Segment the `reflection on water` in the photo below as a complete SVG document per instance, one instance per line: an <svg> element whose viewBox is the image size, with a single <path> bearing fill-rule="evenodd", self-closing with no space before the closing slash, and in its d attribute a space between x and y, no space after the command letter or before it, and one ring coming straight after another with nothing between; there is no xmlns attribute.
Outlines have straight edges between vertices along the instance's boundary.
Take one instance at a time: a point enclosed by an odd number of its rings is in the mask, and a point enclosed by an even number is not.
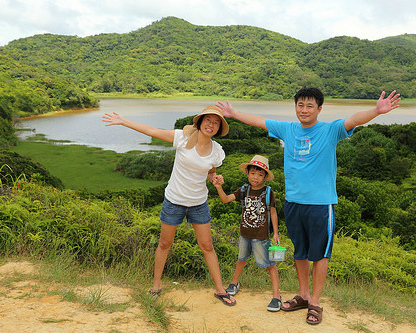
<svg viewBox="0 0 416 333"><path fill-rule="evenodd" d="M151 139L143 134L121 126L106 126L102 119L103 114L116 112L133 121L145 123L158 128L173 129L176 120L190 115L196 115L206 106L215 104L217 100L195 101L186 101L147 99L101 99L99 110L87 111L60 112L50 116L21 120L18 127L34 129L37 134L44 134L47 139L71 141L71 143L102 148L106 150L111 150L121 153L133 150L144 150L167 149L150 145ZM271 119L287 121L297 121L294 111L294 103L290 101L269 102L249 101L235 101L231 103L235 109L244 113L258 114ZM375 106L376 101L330 101L325 101L319 120L324 121L330 121L341 118L345 118L357 112L369 109ZM388 114L379 116L369 123L391 124L395 123L406 124L416 120L416 103L402 103L401 107ZM23 138L34 134L31 132L20 132L19 136Z"/></svg>

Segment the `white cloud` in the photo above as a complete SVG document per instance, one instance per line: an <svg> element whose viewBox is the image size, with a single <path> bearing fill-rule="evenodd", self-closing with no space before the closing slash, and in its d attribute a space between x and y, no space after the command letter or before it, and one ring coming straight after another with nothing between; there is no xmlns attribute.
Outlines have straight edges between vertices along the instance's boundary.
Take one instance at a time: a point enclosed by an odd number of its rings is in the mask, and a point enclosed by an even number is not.
<svg viewBox="0 0 416 333"><path fill-rule="evenodd" d="M398 0L394 2L385 0L322 0L318 2L311 0L193 0L152 0L36 0L0 0L0 45L4 45L12 40L42 33L50 33L68 35L86 36L109 32L124 33L136 30L168 16L176 16L196 25L207 25L220 26L240 24L254 26L278 32L309 43L315 42L341 35L353 36L372 40L394 35L416 33L416 15L413 10L413 0Z"/></svg>

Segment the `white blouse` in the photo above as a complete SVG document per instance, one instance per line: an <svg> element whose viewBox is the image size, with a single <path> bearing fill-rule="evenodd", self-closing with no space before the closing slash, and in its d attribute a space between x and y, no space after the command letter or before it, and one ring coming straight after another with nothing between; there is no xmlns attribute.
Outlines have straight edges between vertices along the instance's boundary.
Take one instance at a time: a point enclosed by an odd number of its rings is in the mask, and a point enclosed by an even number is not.
<svg viewBox="0 0 416 333"><path fill-rule="evenodd" d="M185 148L188 137L183 137L183 130L175 130L173 145L176 151L173 169L167 186L165 190L165 197L172 203L188 207L195 206L202 204L207 200L208 194L208 189L206 185L206 181L208 173L213 167L219 167L225 158L225 154L220 144L212 140L212 148L211 153L207 156L200 156L194 147L190 149Z"/></svg>

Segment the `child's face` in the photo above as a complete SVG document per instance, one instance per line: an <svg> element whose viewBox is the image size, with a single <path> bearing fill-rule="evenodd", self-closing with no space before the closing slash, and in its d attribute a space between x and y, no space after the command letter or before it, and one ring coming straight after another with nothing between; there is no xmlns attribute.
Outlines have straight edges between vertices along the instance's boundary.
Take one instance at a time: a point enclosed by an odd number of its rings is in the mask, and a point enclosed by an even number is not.
<svg viewBox="0 0 416 333"><path fill-rule="evenodd" d="M266 172L262 169L259 169L261 170L251 167L247 172L248 180L253 189L257 189L261 187L263 184L264 180L266 176Z"/></svg>

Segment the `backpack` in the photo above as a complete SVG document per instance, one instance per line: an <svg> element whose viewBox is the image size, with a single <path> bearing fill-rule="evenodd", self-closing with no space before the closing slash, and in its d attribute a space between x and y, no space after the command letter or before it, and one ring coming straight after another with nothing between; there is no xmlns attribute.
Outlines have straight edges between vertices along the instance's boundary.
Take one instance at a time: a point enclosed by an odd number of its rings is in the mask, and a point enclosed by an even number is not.
<svg viewBox="0 0 416 333"><path fill-rule="evenodd" d="M273 226L271 222L270 213L270 204L271 188L270 186L266 186L266 190L259 196L261 197L264 193L265 197L265 201L267 210L267 216L269 228L269 234L273 233ZM242 206L243 210L245 206L245 198L249 196L249 194L251 186L249 184L245 184L241 187L240 192L240 202Z"/></svg>

